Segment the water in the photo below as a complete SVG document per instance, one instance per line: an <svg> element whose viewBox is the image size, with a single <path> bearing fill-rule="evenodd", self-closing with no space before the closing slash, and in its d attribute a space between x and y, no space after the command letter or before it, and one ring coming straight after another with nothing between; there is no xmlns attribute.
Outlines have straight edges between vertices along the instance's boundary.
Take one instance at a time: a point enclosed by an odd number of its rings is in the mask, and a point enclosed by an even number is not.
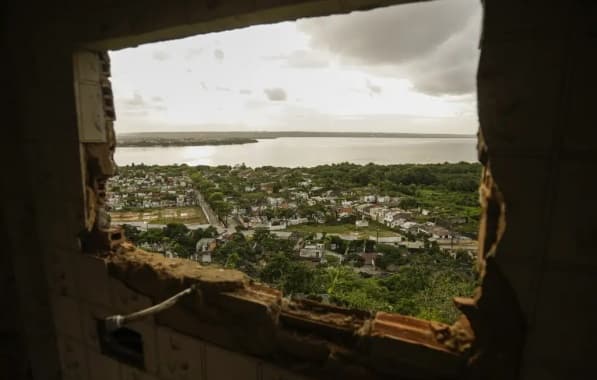
<svg viewBox="0 0 597 380"><path fill-rule="evenodd" d="M263 139L256 143L237 145L178 147L121 147L116 149L115 159L118 165L140 164L157 165L185 164L192 165L233 165L242 163L251 167L265 166L306 167L342 162L361 164L373 163L380 164L465 162L476 162L476 138L354 138L332 137L293 137L291 138Z"/></svg>

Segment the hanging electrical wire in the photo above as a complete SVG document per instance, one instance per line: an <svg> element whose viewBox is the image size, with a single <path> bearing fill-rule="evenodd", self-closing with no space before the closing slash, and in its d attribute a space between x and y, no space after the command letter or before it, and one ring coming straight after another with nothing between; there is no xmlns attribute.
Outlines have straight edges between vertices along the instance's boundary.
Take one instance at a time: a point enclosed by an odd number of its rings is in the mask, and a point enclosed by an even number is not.
<svg viewBox="0 0 597 380"><path fill-rule="evenodd" d="M131 322L139 320L160 312L173 306L183 297L200 291L196 283L190 287L180 292L158 304L157 304L145 309L125 315L115 315L109 316L104 319L106 331L113 331Z"/></svg>

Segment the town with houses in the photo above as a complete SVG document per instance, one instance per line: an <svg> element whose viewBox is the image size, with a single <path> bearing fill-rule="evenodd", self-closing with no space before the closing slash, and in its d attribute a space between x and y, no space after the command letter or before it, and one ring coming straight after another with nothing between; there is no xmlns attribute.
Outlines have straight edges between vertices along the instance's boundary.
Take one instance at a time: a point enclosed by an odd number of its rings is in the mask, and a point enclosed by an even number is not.
<svg viewBox="0 0 597 380"><path fill-rule="evenodd" d="M197 200L196 191L193 186L191 179L187 175L174 176L170 176L160 173L145 173L141 171L130 170L126 171L124 175L117 175L110 179L107 195L107 201L112 211L135 210L151 209L175 207L191 207L197 205Z"/></svg>
<svg viewBox="0 0 597 380"><path fill-rule="evenodd" d="M476 279L473 259L477 250L476 234L479 215L477 188L480 166L468 163L428 165L356 165L346 163L307 168L224 166L128 166L119 168L119 174L108 182L108 208L113 224L122 224L125 237L138 248L172 257L188 259L200 265L238 269L255 280L280 289L287 296L304 297L352 308L395 312L443 321L455 320L457 312L447 295L467 295L473 291Z"/></svg>
<svg viewBox="0 0 597 380"><path fill-rule="evenodd" d="M378 244L403 248L408 252L417 252L434 243L446 254L463 251L472 256L477 251L474 238L434 222L434 210L418 207L402 208L402 196L365 192L372 189L354 189L332 190L318 184L314 177L304 173L292 181L287 171L270 171L265 177L270 181L262 182L255 170L236 167L225 170L205 168L194 172L191 168L163 167L124 167L109 183L108 204L113 214L134 210L139 211L161 208L198 207L206 217L207 224L186 223L190 229L213 227L217 233L196 241L194 253L185 255L204 264L211 264L217 247L225 243L231 234L238 232L250 238L255 230L267 230L277 239L291 239L296 242L293 246L297 258L317 262L325 262L328 257L335 257L341 262L351 253L356 252L361 257L359 269L374 273L377 269L375 263L378 256L384 254L373 250ZM141 242L140 247L172 256L180 256L172 247L160 242ZM163 225L141 220L127 223L141 230L163 228ZM341 244L330 242L331 237L350 244ZM367 240L374 243L367 246Z"/></svg>

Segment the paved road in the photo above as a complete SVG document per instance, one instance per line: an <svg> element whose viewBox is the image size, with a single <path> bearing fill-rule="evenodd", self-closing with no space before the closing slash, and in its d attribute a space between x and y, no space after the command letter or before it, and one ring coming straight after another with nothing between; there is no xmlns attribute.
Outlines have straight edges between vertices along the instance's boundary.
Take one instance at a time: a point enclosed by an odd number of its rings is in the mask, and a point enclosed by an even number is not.
<svg viewBox="0 0 597 380"><path fill-rule="evenodd" d="M216 227L224 228L223 222L222 224L219 219L213 210L206 201L203 196L198 190L197 193L197 200L201 208L207 219L208 223Z"/></svg>
<svg viewBox="0 0 597 380"><path fill-rule="evenodd" d="M199 191L197 191L197 200L205 215L207 219L209 224L214 226L220 230L224 229L230 232L235 232L238 223L232 218L227 218L227 226L219 219L217 215Z"/></svg>

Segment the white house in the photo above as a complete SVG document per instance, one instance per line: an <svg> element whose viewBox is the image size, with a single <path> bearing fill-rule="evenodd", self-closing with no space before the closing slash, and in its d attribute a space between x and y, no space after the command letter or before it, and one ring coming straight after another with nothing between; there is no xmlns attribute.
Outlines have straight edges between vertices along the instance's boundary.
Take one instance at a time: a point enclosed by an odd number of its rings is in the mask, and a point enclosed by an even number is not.
<svg viewBox="0 0 597 380"><path fill-rule="evenodd" d="M399 218L392 221L392 222L388 224L391 228L397 228L403 225L406 221L404 218Z"/></svg>
<svg viewBox="0 0 597 380"><path fill-rule="evenodd" d="M277 224L273 224L276 222L271 222L271 221L267 223L266 228L271 231L276 231L283 230L287 228L287 226L286 222L277 222Z"/></svg>
<svg viewBox="0 0 597 380"><path fill-rule="evenodd" d="M369 239L375 241L380 244L390 245L399 246L401 242L403 242L404 238L403 237L399 235L400 236L392 236L380 237L378 238L374 236L370 236Z"/></svg>
<svg viewBox="0 0 597 380"><path fill-rule="evenodd" d="M205 253L201 255L201 263L205 264L209 264L213 261L212 260L211 252L205 252Z"/></svg>
<svg viewBox="0 0 597 380"><path fill-rule="evenodd" d="M380 196L378 197L377 198L377 202L380 203L390 203L391 199L389 196Z"/></svg>
<svg viewBox="0 0 597 380"><path fill-rule="evenodd" d="M197 241L196 246L196 252L197 254L210 252L214 250L216 245L216 239L214 238L202 238Z"/></svg>
<svg viewBox="0 0 597 380"><path fill-rule="evenodd" d="M367 220L363 219L361 220L356 220L355 222L355 226L358 228L368 227L369 226L369 222Z"/></svg>
<svg viewBox="0 0 597 380"><path fill-rule="evenodd" d="M372 203L376 201L376 196L374 195L365 195L367 196L363 196L362 199L365 202Z"/></svg>
<svg viewBox="0 0 597 380"><path fill-rule="evenodd" d="M276 207L282 204L285 200L284 198L278 197L267 197L267 201L270 206L275 207Z"/></svg>
<svg viewBox="0 0 597 380"><path fill-rule="evenodd" d="M292 218L287 220L287 224L290 225L295 225L304 224L309 222L309 220L308 218L304 218L296 217L297 218Z"/></svg>
<svg viewBox="0 0 597 380"><path fill-rule="evenodd" d="M309 197L309 195L305 192L299 191L295 191L297 192L293 192L292 195L295 199L308 199Z"/></svg>
<svg viewBox="0 0 597 380"><path fill-rule="evenodd" d="M305 245L301 250L300 248L299 256L305 258L317 259L321 259L324 251L324 244L320 243L316 243L318 244L311 244Z"/></svg>
<svg viewBox="0 0 597 380"><path fill-rule="evenodd" d="M405 230L409 230L417 226L417 222L407 221L400 225L400 229L401 228Z"/></svg>
<svg viewBox="0 0 597 380"><path fill-rule="evenodd" d="M391 223L398 219L399 219L399 212L395 211L389 211L385 213L383 220L385 225L391 225Z"/></svg>
<svg viewBox="0 0 597 380"><path fill-rule="evenodd" d="M416 250L423 249L424 247L424 242L420 241L416 241L412 242L408 241L404 241L399 244L399 245L404 247L410 250Z"/></svg>
<svg viewBox="0 0 597 380"><path fill-rule="evenodd" d="M432 238L437 239L450 239L452 238L452 234L448 229L438 226L435 226L431 227L421 228L420 231L427 234Z"/></svg>
<svg viewBox="0 0 597 380"><path fill-rule="evenodd" d="M383 214L385 209L383 207L375 206L376 207L371 207L369 210L369 216L370 216L372 220L378 221L381 215L382 214Z"/></svg>

